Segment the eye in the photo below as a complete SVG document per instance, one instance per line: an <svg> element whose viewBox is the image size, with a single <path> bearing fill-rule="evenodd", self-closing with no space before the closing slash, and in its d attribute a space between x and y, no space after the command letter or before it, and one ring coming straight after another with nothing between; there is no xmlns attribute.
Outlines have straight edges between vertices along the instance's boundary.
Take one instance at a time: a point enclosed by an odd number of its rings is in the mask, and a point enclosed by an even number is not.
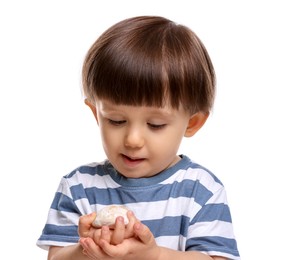
<svg viewBox="0 0 289 260"><path fill-rule="evenodd" d="M163 128L167 125L165 124L156 124L148 123L148 125L151 129L156 130L158 130Z"/></svg>
<svg viewBox="0 0 289 260"><path fill-rule="evenodd" d="M108 122L113 125L115 126L119 126L125 123L127 121L123 120L116 120L108 119Z"/></svg>

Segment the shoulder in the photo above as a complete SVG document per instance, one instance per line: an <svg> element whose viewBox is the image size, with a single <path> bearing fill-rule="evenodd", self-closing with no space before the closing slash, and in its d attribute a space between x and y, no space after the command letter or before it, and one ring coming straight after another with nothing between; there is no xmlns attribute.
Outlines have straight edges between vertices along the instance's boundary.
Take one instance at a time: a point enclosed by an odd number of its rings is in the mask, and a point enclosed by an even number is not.
<svg viewBox="0 0 289 260"><path fill-rule="evenodd" d="M113 180L112 180L110 174L111 166L106 159L105 161L101 162L95 162L83 165L76 168L68 174L62 177L61 183L60 185L64 187L70 188L74 187L74 189L83 189L95 187L100 188L104 188L113 187L117 186Z"/></svg>
<svg viewBox="0 0 289 260"><path fill-rule="evenodd" d="M104 162L94 162L82 165L78 167L73 170L68 174L64 176L62 176L66 179L74 178L78 176L79 175L89 175L93 176L94 175L98 175L102 176L106 174L106 169L107 161L102 161Z"/></svg>
<svg viewBox="0 0 289 260"><path fill-rule="evenodd" d="M183 181L192 181L194 184L194 186L199 186L213 193L217 192L219 190L224 189L224 185L223 184L217 176L211 171L205 167L193 161L188 157L184 155L182 155L182 160L178 164L173 177L174 181L182 182Z"/></svg>

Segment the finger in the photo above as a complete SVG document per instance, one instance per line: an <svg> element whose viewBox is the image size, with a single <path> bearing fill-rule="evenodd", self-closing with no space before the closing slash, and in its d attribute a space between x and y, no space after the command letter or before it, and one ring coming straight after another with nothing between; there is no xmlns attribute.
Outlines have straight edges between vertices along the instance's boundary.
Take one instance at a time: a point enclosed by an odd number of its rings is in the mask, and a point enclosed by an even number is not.
<svg viewBox="0 0 289 260"><path fill-rule="evenodd" d="M140 222L137 222L134 226L134 231L137 236L144 244L148 244L155 243L155 240L153 235L149 228L145 225Z"/></svg>
<svg viewBox="0 0 289 260"><path fill-rule="evenodd" d="M82 251L84 255L88 256L88 252L84 249Z"/></svg>
<svg viewBox="0 0 289 260"><path fill-rule="evenodd" d="M84 236L84 237L88 235L89 230L91 227L91 225L96 216L96 214L94 211L93 213L86 215L81 216L79 219L79 223L78 230L79 236Z"/></svg>
<svg viewBox="0 0 289 260"><path fill-rule="evenodd" d="M125 238L129 238L133 236L134 236L134 232L133 228L136 222L138 221L135 216L133 212L128 210L127 215L129 222L126 226L125 233Z"/></svg>
<svg viewBox="0 0 289 260"><path fill-rule="evenodd" d="M91 238L80 238L79 240L79 244L82 246L83 250L83 254L84 254L90 258L95 259L103 259L105 256L105 254L100 247L96 244L94 242Z"/></svg>
<svg viewBox="0 0 289 260"><path fill-rule="evenodd" d="M110 244L106 241L104 240L100 240L100 244L99 245L102 249L105 254L113 258L120 258L127 254L127 250L126 252L125 248L121 249L120 245L114 245Z"/></svg>
<svg viewBox="0 0 289 260"><path fill-rule="evenodd" d="M120 244L124 239L125 233L125 229L124 218L122 217L117 217L115 224L115 227L113 232L112 235L110 243L114 245Z"/></svg>
<svg viewBox="0 0 289 260"><path fill-rule="evenodd" d="M111 241L111 232L108 226L103 226L101 229L101 234L100 239L102 239L108 242L109 244Z"/></svg>

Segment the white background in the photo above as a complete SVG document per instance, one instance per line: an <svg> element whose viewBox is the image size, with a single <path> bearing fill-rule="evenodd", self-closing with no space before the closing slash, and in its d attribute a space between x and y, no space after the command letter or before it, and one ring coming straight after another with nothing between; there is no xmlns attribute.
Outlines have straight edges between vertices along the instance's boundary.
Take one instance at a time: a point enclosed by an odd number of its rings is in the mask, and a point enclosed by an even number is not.
<svg viewBox="0 0 289 260"><path fill-rule="evenodd" d="M99 1L86 0L52 1L11 1L0 1L0 119L1 185L0 189L1 209L1 253L6 253L7 259L46 259L46 252L35 245L45 223L48 210L61 177L81 164L104 159L97 126L91 113L82 101L80 72L84 55L93 42L105 29L122 19L138 15L161 15L188 26L201 38L208 50L215 66L218 83L218 92L214 110L206 125L192 139L184 139L180 152L188 155L214 172L226 186L239 248L243 260L258 259L283 259L287 257L288 239L288 196L287 192L288 158L288 124L289 50L288 29L289 19L286 1L234 1L230 0L170 1L166 0L142 1L111 0Z"/></svg>

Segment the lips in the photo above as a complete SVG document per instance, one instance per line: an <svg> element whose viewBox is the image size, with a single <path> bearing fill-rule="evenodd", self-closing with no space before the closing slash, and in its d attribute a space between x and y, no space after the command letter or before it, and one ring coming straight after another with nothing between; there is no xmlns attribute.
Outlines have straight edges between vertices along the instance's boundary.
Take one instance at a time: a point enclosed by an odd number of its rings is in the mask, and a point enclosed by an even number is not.
<svg viewBox="0 0 289 260"><path fill-rule="evenodd" d="M126 155L122 154L122 157L125 163L130 166L134 166L144 161L145 160L144 158L140 158L130 157Z"/></svg>
<svg viewBox="0 0 289 260"><path fill-rule="evenodd" d="M133 161L137 161L144 160L143 158L136 158L130 157L126 155L123 154L122 156L126 159L133 162Z"/></svg>

